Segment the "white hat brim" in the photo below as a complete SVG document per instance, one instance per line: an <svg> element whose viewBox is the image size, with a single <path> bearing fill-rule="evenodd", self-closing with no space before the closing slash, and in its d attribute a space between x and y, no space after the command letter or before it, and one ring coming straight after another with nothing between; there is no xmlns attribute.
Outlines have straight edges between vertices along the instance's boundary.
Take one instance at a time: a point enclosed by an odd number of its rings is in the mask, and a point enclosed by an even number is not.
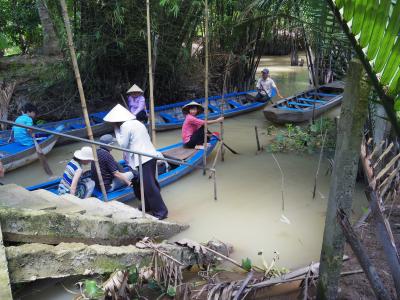
<svg viewBox="0 0 400 300"><path fill-rule="evenodd" d="M109 122L124 122L130 120L136 119L136 117L128 110L121 105L119 104L117 104L103 119L104 121Z"/></svg>
<svg viewBox="0 0 400 300"><path fill-rule="evenodd" d="M81 150L78 150L74 152L74 157L75 157L80 160L94 160L93 154L91 152L91 155L88 155Z"/></svg>
<svg viewBox="0 0 400 300"><path fill-rule="evenodd" d="M140 87L135 84L127 91L127 94L135 92L145 93L144 92Z"/></svg>

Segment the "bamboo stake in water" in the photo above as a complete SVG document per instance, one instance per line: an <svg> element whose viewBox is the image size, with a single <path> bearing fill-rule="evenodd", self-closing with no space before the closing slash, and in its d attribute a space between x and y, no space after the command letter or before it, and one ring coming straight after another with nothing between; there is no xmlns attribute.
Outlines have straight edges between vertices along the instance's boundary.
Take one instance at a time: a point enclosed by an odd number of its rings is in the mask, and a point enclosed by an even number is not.
<svg viewBox="0 0 400 300"><path fill-rule="evenodd" d="M221 102L220 110L221 112L221 116L224 116L225 98L226 97L224 97L227 91L226 86L227 79L230 66L231 56L232 58L232 53L230 53L225 70L224 78L223 83L222 95ZM220 136L222 144L221 147L221 161L224 161L224 143L223 145L224 137L224 125L223 120L220 124Z"/></svg>
<svg viewBox="0 0 400 300"><path fill-rule="evenodd" d="M147 35L148 57L148 64L149 82L149 86L150 108L150 123L151 137L153 145L156 145L155 119L154 103L153 86L153 79L151 49L151 40L150 19L150 5L149 0L146 0L147 16Z"/></svg>
<svg viewBox="0 0 400 300"><path fill-rule="evenodd" d="M326 130L322 140L322 145L321 147L319 159L317 169L314 180L313 197L314 200L315 198L317 186L317 181L319 173L321 163L323 154L323 151L327 134L327 130Z"/></svg>
<svg viewBox="0 0 400 300"><path fill-rule="evenodd" d="M209 44L208 37L208 0L205 0L205 97L204 106L205 104L204 117L205 122L204 125L204 145L203 164L204 168L206 167L207 151L207 132L208 110L208 54L209 56L208 49L208 42ZM207 170L203 169L203 175L206 175L206 171Z"/></svg>
<svg viewBox="0 0 400 300"><path fill-rule="evenodd" d="M80 97L83 114L88 135L89 140L94 140L87 109L86 101L83 88L76 56L72 35L71 28L66 5L65 0L60 0L65 27L67 33L68 43L69 48L74 71ZM104 202L108 200L106 191L104 185L103 179L101 173L96 149L95 145L92 145L92 149L97 175L102 193L103 194Z"/></svg>

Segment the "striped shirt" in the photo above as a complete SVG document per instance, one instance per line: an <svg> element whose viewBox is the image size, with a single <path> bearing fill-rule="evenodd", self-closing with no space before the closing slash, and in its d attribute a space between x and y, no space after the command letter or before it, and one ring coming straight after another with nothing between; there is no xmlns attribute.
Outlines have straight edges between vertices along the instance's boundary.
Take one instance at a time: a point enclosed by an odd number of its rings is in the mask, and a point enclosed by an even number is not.
<svg viewBox="0 0 400 300"><path fill-rule="evenodd" d="M61 193L69 193L71 186L73 178L77 170L82 169L81 165L73 158L71 161L69 161L64 172L58 188L60 194Z"/></svg>
<svg viewBox="0 0 400 300"><path fill-rule="evenodd" d="M111 188L111 184L114 178L114 173L119 170L118 169L118 164L110 153L109 150L102 148L98 148L100 149L97 149L98 160L103 181L106 190L109 190ZM91 163L91 168L92 178L95 182L97 187L99 188L100 186L94 162Z"/></svg>

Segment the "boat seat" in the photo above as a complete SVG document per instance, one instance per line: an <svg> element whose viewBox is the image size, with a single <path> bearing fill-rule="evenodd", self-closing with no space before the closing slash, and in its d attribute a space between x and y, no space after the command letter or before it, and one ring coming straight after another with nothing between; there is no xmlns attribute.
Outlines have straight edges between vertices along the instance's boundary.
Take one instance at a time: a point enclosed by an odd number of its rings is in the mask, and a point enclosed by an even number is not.
<svg viewBox="0 0 400 300"><path fill-rule="evenodd" d="M228 103L235 108L239 108L239 107L243 106L243 105L231 99L230 99L226 101L228 102Z"/></svg>
<svg viewBox="0 0 400 300"><path fill-rule="evenodd" d="M160 111L159 116L164 119L164 121L168 123L172 123L179 122L179 119L176 118L171 115L171 114L161 112Z"/></svg>
<svg viewBox="0 0 400 300"><path fill-rule="evenodd" d="M288 104L293 105L301 106L306 107L311 107L314 105L310 104L295 102L287 102Z"/></svg>
<svg viewBox="0 0 400 300"><path fill-rule="evenodd" d="M291 108L284 106L279 107L279 105L277 108L282 110L297 111L303 111L302 109L296 108Z"/></svg>
<svg viewBox="0 0 400 300"><path fill-rule="evenodd" d="M337 94L331 94L319 92L311 92L308 94L312 95L323 96L334 97L339 95Z"/></svg>
<svg viewBox="0 0 400 300"><path fill-rule="evenodd" d="M196 149L191 148L177 147L179 148L174 148L170 150L163 151L162 153L164 157L179 160L186 160L192 157L198 150Z"/></svg>
<svg viewBox="0 0 400 300"><path fill-rule="evenodd" d="M300 97L296 99L298 100L310 102L320 103L324 103L327 101L321 100L308 98L304 98Z"/></svg>
<svg viewBox="0 0 400 300"><path fill-rule="evenodd" d="M210 110L211 109L213 113L219 113L220 111L221 110L217 107L213 105L209 104L208 106Z"/></svg>
<svg viewBox="0 0 400 300"><path fill-rule="evenodd" d="M80 129L85 127L85 125L83 124L72 124L71 123L70 128L75 129Z"/></svg>

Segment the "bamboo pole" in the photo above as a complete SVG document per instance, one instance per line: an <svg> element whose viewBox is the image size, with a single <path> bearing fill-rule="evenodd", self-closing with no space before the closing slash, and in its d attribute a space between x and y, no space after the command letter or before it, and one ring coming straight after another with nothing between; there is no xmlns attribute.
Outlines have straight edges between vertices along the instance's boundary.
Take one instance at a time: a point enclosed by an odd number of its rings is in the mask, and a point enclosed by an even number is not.
<svg viewBox="0 0 400 300"><path fill-rule="evenodd" d="M208 23L209 19L208 12L208 0L205 0L205 12L204 10L205 16L205 85L204 89L205 87L204 115L204 121L205 119L204 128L204 144L203 163L203 167L205 168L206 166L207 152L207 135L208 107L208 57L209 53L208 52L209 43L208 38ZM203 175L207 175L205 169L203 169Z"/></svg>
<svg viewBox="0 0 400 300"><path fill-rule="evenodd" d="M87 131L89 140L94 140L87 109L86 101L83 88L76 56L72 35L71 28L66 5L65 0L60 0L65 27L67 33L68 43L69 48L74 71L80 97L82 109ZM93 153L95 166L104 200L107 201L108 199L100 169L97 153L95 145L92 144L92 151Z"/></svg>
<svg viewBox="0 0 400 300"><path fill-rule="evenodd" d="M150 19L150 4L149 0L146 0L147 20L147 36L148 58L148 66L149 86L150 108L150 125L151 137L153 145L156 145L155 118L154 106L153 81L152 61L151 50L151 40Z"/></svg>
<svg viewBox="0 0 400 300"><path fill-rule="evenodd" d="M222 96L220 109L221 113L221 117L224 116L225 99L225 95L227 91L226 86L227 79L230 66L231 56L232 58L232 52L231 52L228 58L227 64L225 68L225 71L223 83ZM224 161L224 142L224 121L220 122L220 136L222 144L221 155L221 161Z"/></svg>

